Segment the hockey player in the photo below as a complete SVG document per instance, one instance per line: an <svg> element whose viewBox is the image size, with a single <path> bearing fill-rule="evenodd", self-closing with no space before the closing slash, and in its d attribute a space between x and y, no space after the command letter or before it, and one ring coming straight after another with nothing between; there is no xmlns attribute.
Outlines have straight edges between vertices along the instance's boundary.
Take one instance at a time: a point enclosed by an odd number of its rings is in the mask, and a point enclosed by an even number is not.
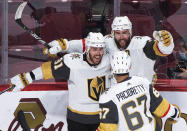
<svg viewBox="0 0 187 131"><path fill-rule="evenodd" d="M76 53L72 53L64 55L64 57L57 60L53 62L50 61L42 64L40 67L35 69L30 72L24 73L17 75L11 79L11 83L15 85L14 91L18 91L22 89L27 85L31 83L35 80L57 78L69 80L68 81L69 100L68 104L67 115L68 131L95 131L99 124L99 106L98 101L101 94L105 89L105 88L109 86L108 76L110 71L110 67L109 58L107 54L104 55L105 45L104 38L101 33L92 33L91 31L85 40L87 46L84 54Z"/></svg>
<svg viewBox="0 0 187 131"><path fill-rule="evenodd" d="M111 62L112 72L117 82L117 83L110 88L101 95L99 100L100 110L100 117L101 121L97 131L135 131L133 130L140 131L160 131L160 129L151 113L161 118L169 118L171 122L175 122L180 116L180 110L178 106L169 104L169 102L160 95L158 91L157 91L152 87L150 82L146 78L135 76L129 77L129 73L131 66L131 58L125 51L119 51L114 53L112 57Z"/></svg>
<svg viewBox="0 0 187 131"><path fill-rule="evenodd" d="M153 34L154 39L149 38L151 37L145 36L133 36L132 33L132 26L131 22L127 16L122 16L118 17L115 17L111 26L112 27L112 31L111 35L107 35L105 38L106 45L106 49L109 54L111 54L116 51L123 50L129 50L130 52L131 57L132 61L132 70L130 71L130 75L136 75L145 77L150 81L154 80L153 79L153 75L155 74L154 69L153 71L156 58L160 56L166 56L172 53L174 47L173 38L171 34L168 31L164 30L158 31L154 31ZM59 52L80 52L84 51L85 47L85 43L83 38L83 40L78 40L68 41L65 39L61 39L57 40L54 40L48 44L52 47L48 50L44 50L44 54L55 54Z"/></svg>

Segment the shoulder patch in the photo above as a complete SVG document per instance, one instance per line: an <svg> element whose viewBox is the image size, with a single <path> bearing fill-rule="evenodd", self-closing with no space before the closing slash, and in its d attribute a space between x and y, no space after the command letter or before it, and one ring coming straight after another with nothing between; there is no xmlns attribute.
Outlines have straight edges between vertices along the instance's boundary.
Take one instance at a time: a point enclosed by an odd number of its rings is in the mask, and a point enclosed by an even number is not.
<svg viewBox="0 0 187 131"><path fill-rule="evenodd" d="M73 59L71 60L76 59L80 59L80 54L70 54L70 57Z"/></svg>
<svg viewBox="0 0 187 131"><path fill-rule="evenodd" d="M142 39L142 36L134 36L135 39Z"/></svg>
<svg viewBox="0 0 187 131"><path fill-rule="evenodd" d="M137 40L146 40L147 41L152 39L148 36L134 36L133 38Z"/></svg>

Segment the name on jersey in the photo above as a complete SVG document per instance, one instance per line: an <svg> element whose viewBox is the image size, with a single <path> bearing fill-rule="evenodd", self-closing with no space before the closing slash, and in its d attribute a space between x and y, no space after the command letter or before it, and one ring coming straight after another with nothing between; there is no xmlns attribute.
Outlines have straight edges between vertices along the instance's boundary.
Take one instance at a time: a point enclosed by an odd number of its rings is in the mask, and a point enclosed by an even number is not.
<svg viewBox="0 0 187 131"><path fill-rule="evenodd" d="M132 87L117 94L116 95L117 98L119 102L122 100L127 99L127 98L140 93L145 92L145 89L143 85L138 85L133 87Z"/></svg>

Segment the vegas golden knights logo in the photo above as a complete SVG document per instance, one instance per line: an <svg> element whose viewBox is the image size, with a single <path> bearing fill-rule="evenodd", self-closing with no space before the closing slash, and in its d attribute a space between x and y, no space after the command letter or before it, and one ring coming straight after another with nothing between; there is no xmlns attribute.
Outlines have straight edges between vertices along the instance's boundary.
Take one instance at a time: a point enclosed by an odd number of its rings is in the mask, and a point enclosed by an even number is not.
<svg viewBox="0 0 187 131"><path fill-rule="evenodd" d="M92 79L88 79L88 94L90 98L96 101L99 101L99 98L102 93L105 89L105 76L101 76L103 77L97 77Z"/></svg>
<svg viewBox="0 0 187 131"><path fill-rule="evenodd" d="M43 124L44 120L45 122L47 112L46 111L41 102L38 98L22 98L20 101L20 102L14 113L14 114L16 117L19 110L23 110L25 112L30 112L28 113L24 113L24 114L26 118L27 123L28 121L28 126L32 129L36 128L37 126L38 125Z"/></svg>

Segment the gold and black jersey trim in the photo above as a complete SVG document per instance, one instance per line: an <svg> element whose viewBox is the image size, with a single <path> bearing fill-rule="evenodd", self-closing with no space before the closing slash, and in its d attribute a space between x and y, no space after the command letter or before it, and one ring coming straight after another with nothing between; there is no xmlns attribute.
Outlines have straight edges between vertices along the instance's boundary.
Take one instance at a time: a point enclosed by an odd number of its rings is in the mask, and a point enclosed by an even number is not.
<svg viewBox="0 0 187 131"><path fill-rule="evenodd" d="M158 96L158 97L154 95L153 91L154 93L153 88L153 87L150 83L149 87L150 99L151 99L150 102L150 111L153 113L160 104L162 101L163 100L162 96Z"/></svg>
<svg viewBox="0 0 187 131"><path fill-rule="evenodd" d="M151 59L152 60L156 60L157 56L153 48L154 42L155 41L147 41L146 45L144 46L143 50L146 56L147 57Z"/></svg>
<svg viewBox="0 0 187 131"><path fill-rule="evenodd" d="M118 125L117 124L107 123L100 123L99 127L98 127L97 131L117 131Z"/></svg>
<svg viewBox="0 0 187 131"><path fill-rule="evenodd" d="M163 116L164 118L165 114L166 116L170 108L170 106L169 102L165 99L162 100L162 101L153 113L157 116L162 118Z"/></svg>
<svg viewBox="0 0 187 131"><path fill-rule="evenodd" d="M149 89L151 101L150 102L150 110L155 116L162 117L167 113L170 106L169 102L160 95L158 94L156 95L154 94L155 92L153 89L152 85L150 85Z"/></svg>
<svg viewBox="0 0 187 131"><path fill-rule="evenodd" d="M68 109L75 113L79 114L88 115L95 115L99 114L99 111L95 112L83 112L72 109L69 105L68 108Z"/></svg>
<svg viewBox="0 0 187 131"><path fill-rule="evenodd" d="M100 103L99 106L101 110L106 108L106 109L110 110L109 111L105 117L103 120L102 116L100 121L103 123L110 123L117 124L118 122L119 117L118 116L118 112L117 105L111 100L105 103Z"/></svg>
<svg viewBox="0 0 187 131"><path fill-rule="evenodd" d="M46 80L46 79L50 79L54 78L52 72L51 66L51 62L47 62L43 63L41 67L42 67L43 78Z"/></svg>
<svg viewBox="0 0 187 131"><path fill-rule="evenodd" d="M74 121L81 123L88 124L92 124L99 123L100 119L99 121L99 111L97 112L84 112L78 111L74 109L73 109L69 106L68 105L67 114L67 118Z"/></svg>
<svg viewBox="0 0 187 131"><path fill-rule="evenodd" d="M51 67L52 73L55 79L60 79L69 80L70 74L70 68L64 63L64 59L62 58L61 58L57 60L52 62L51 65Z"/></svg>

